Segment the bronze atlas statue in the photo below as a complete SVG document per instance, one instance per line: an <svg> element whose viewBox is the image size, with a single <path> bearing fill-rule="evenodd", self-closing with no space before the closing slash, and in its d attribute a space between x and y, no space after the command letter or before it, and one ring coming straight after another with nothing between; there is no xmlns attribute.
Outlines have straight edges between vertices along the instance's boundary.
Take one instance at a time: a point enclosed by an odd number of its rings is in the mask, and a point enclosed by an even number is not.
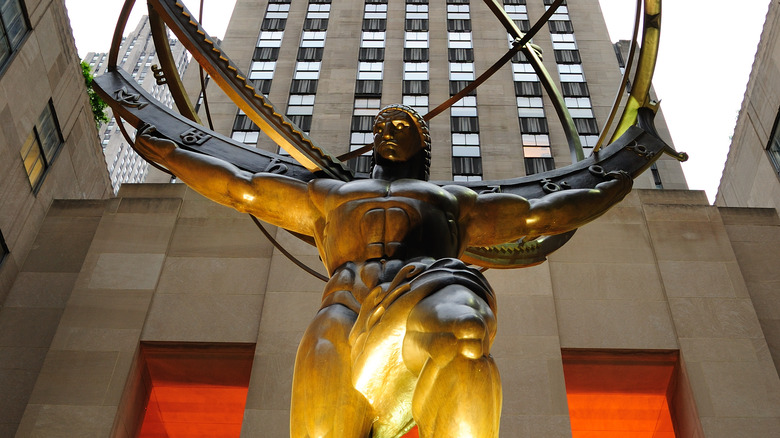
<svg viewBox="0 0 780 438"><path fill-rule="evenodd" d="M575 164L566 168L512 180L465 183L428 181L432 145L427 121L467 93L468 89L425 116L401 104L382 108L373 125L372 166L368 175L355 175L284 117L253 87L178 1L150 0L150 16L164 37L165 23L184 42L210 75L273 140L290 151L292 158L244 147L199 125L170 67L162 66L181 111L189 120L167 110L136 85L127 73L116 67L116 52L112 50L114 68L96 81L117 115L138 128L133 147L147 160L159 165L208 198L285 229L315 245L329 275L318 311L304 334L297 353L292 393L291 428L292 437L400 438L416 424L421 437L498 437L502 397L500 378L490 351L496 332L496 297L482 273L466 263L499 268L530 266L544 261L547 254L564 244L577 228L600 216L630 193L633 178L651 165L663 152L685 159L656 137L651 121L657 106L647 98L657 42L661 0L645 0L644 43L628 104L610 145L584 159L570 116L563 105L555 106L565 126ZM527 42L538 27L523 35L507 17L498 1L485 0L515 39L506 59L521 50L537 69L554 101L562 101L538 58L538 49ZM119 39L133 0L128 0L117 28ZM490 70L472 85L472 89L492 74ZM544 21L562 2L554 1Z"/></svg>

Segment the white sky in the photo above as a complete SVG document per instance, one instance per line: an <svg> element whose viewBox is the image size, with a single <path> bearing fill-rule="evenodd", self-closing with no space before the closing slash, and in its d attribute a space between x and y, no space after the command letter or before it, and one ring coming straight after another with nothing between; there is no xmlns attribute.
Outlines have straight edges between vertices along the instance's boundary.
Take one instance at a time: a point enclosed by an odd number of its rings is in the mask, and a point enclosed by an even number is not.
<svg viewBox="0 0 780 438"><path fill-rule="evenodd" d="M690 158L683 167L690 188L706 190L711 202L715 196L736 120L739 111L768 6L770 0L742 0L738 2L722 0L697 1L691 0L666 0L663 4L663 13L660 52L654 78L654 84L677 150L689 152ZM123 0L65 0L79 53L82 57L88 52L108 52ZM599 0L613 41L631 38L635 2L630 0ZM235 0L204 0L204 19L202 23L212 37L223 37ZM133 29L146 10L145 2L139 0L128 22L126 33ZM200 0L183 0L188 9L197 15Z"/></svg>

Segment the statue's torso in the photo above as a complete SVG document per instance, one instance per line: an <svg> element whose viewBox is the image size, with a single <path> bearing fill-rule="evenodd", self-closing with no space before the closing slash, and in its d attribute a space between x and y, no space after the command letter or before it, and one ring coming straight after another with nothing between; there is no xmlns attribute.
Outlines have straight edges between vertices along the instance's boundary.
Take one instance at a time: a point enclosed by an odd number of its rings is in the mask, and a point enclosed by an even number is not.
<svg viewBox="0 0 780 438"><path fill-rule="evenodd" d="M328 190L319 197L315 196L322 205L318 205L324 216L323 222L316 227L316 239L329 272L347 262L361 263L370 260L408 260L416 257L425 256L436 258L456 257L463 251L458 221L460 200L453 194L436 185L424 181L408 179L390 181L370 179L337 184L326 187L315 187L315 191Z"/></svg>

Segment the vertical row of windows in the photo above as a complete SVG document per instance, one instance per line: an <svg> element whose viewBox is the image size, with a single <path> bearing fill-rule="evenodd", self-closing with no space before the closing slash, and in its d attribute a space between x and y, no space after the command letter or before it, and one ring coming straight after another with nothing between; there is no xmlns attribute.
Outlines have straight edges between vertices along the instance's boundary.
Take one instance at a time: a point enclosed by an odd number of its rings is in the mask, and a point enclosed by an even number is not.
<svg viewBox="0 0 780 438"><path fill-rule="evenodd" d="M288 118L305 132L309 132L311 128L315 98L321 69L324 49L331 7L330 0L310 0L307 7L307 13L305 18L294 71L289 94L287 113ZM286 152L280 149L280 153L286 154Z"/></svg>
<svg viewBox="0 0 780 438"><path fill-rule="evenodd" d="M12 53L18 49L29 29L29 25L22 5L21 0L0 0L0 70L4 67L5 63L10 59Z"/></svg>
<svg viewBox="0 0 780 438"><path fill-rule="evenodd" d="M429 32L429 9L428 0L407 0L405 13L404 64L402 88L402 103L413 108L421 114L427 113L429 109Z"/></svg>
<svg viewBox="0 0 780 438"><path fill-rule="evenodd" d="M256 90L265 95L269 93L289 12L291 0L271 0L267 7L250 66L248 77L253 84ZM260 129L248 117L243 111L239 110L234 121L231 137L235 140L253 146L257 145Z"/></svg>
<svg viewBox="0 0 780 438"><path fill-rule="evenodd" d="M387 0L365 0L360 47L358 57L358 70L354 98L353 114L350 131L350 152L373 142L373 120L380 108L385 51L387 20ZM367 152L353 160L349 160L348 166L354 171L364 173L370 171L371 152Z"/></svg>
<svg viewBox="0 0 780 438"><path fill-rule="evenodd" d="M587 85L574 33L574 29L569 16L565 0L551 17L548 25L551 35L552 43L565 103L574 121L575 126L580 136L585 156L589 156L592 152L592 148L597 144L599 133L599 128L594 115ZM544 0L547 9L553 0Z"/></svg>
<svg viewBox="0 0 780 438"><path fill-rule="evenodd" d="M550 145L549 131L544 106L541 83L532 66L520 51L512 59L512 70L518 115L526 174L529 175L554 169L554 162ZM530 25L525 0L504 0L504 7L508 15L522 31L529 31ZM512 37L508 35L510 46L512 42Z"/></svg>
<svg viewBox="0 0 780 438"><path fill-rule="evenodd" d="M464 97L453 105L450 110L452 153L452 173L454 181L468 181L481 180L483 175L480 145L476 90L469 95ZM461 0L447 0L447 18L450 95L456 94L475 79L475 73L469 2Z"/></svg>
<svg viewBox="0 0 780 438"><path fill-rule="evenodd" d="M144 181L148 173L148 165L126 142L121 142L119 149L116 154L112 163L108 168L109 174L115 195L123 183L139 183Z"/></svg>
<svg viewBox="0 0 780 438"><path fill-rule="evenodd" d="M50 99L22 147L20 152L28 178L32 187L36 193L39 188L45 175L46 171L51 165L59 152L63 144L63 140L58 122L52 102Z"/></svg>

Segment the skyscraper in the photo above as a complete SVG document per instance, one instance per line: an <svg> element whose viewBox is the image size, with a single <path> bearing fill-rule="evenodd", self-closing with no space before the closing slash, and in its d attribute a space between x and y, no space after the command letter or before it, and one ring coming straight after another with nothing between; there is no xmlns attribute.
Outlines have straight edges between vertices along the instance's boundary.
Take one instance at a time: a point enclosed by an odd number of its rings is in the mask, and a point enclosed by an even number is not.
<svg viewBox="0 0 780 438"><path fill-rule="evenodd" d="M372 117L383 104L404 103L426 113L470 83L509 49L511 41L497 19L482 2L312 2L304 5L287 2L269 2L265 9L238 1L236 8L244 19L232 23L222 46L261 91L294 122L337 155L370 143ZM450 110L432 120L433 154L433 179L473 180L510 178L570 165L572 160L560 122L530 63L519 53L483 85L455 104ZM621 73L601 15L593 12L599 7L596 0L561 6L544 29L532 39L542 50L546 67L561 90L587 157L597 140L614 99ZM208 100L216 107L214 121L217 130L239 141L271 150L276 149L243 113L222 113L229 106L225 96L218 92ZM637 181L637 188L687 189L678 161L663 158L656 167ZM522 30L528 30L552 2L505 1L505 10ZM354 170L367 171L368 155L349 163ZM200 89L195 70L185 80L191 93ZM666 141L672 144L661 115L657 123ZM248 35L259 35L253 47L247 43Z"/></svg>
<svg viewBox="0 0 780 438"><path fill-rule="evenodd" d="M173 107L172 99L166 85L158 82L154 72L159 63L152 38L151 28L148 16L143 16L134 30L123 37L120 48L121 58L118 64L125 70L152 95L169 107ZM167 175L152 168L136 153L124 138L115 118L109 114L111 120L100 128L101 142L115 195L122 183L163 182L169 179ZM108 69L108 53L88 52L84 59L90 66L94 75L100 75ZM189 62L189 56L182 44L176 40L171 40L170 49L175 61L177 70L183 75Z"/></svg>

